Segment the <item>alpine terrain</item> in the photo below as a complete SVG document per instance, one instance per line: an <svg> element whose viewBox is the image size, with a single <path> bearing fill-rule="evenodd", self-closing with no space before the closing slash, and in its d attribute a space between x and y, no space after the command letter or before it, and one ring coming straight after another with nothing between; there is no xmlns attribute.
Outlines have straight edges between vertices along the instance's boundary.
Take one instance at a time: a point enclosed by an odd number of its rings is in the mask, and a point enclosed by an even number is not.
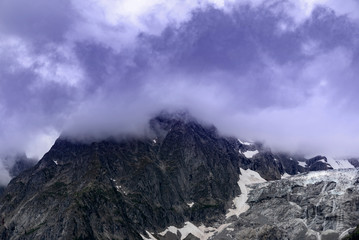
<svg viewBox="0 0 359 240"><path fill-rule="evenodd" d="M307 159L302 156L273 152L261 144L245 142L238 139L219 135L215 127L202 124L186 114L168 114L164 113L150 120L148 133L144 136L118 136L100 141L79 141L63 136L58 139L47 154L34 166L14 177L1 195L0 206L0 234L3 239L227 239L342 239L352 233L359 222L359 172L353 167L358 165L358 159L339 161L322 156Z"/></svg>

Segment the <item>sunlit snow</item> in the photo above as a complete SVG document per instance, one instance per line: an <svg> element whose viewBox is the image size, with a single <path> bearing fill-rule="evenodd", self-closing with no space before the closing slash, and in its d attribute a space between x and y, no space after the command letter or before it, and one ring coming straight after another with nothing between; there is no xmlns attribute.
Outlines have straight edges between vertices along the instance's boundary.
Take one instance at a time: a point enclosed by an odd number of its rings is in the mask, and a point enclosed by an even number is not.
<svg viewBox="0 0 359 240"><path fill-rule="evenodd" d="M181 234L181 240L185 239L190 233L201 240L205 240L208 239L216 233L219 233L223 231L227 227L232 224L224 224L220 226L217 228L210 227L206 227L202 225L198 227L193 224L190 222L185 222L185 223L184 227L180 228L179 228L172 226L169 227L158 235L165 236L167 232L171 232L177 235L178 230Z"/></svg>
<svg viewBox="0 0 359 240"><path fill-rule="evenodd" d="M149 237L150 238L147 238L141 234L139 235L141 236L143 240L157 240L150 232L146 231L146 232Z"/></svg>
<svg viewBox="0 0 359 240"><path fill-rule="evenodd" d="M240 178L238 182L241 192L241 195L240 195L233 200L234 208L235 209L229 209L229 211L226 215L226 219L234 215L238 216L249 209L249 205L245 202L248 200L248 194L250 189L248 185L256 183L262 183L267 181L261 177L258 173L249 169L248 170L240 169L241 173Z"/></svg>
<svg viewBox="0 0 359 240"><path fill-rule="evenodd" d="M334 168L332 169L341 169L354 168L354 166L347 160L340 160L332 158L329 158L328 156L327 160L329 164Z"/></svg>

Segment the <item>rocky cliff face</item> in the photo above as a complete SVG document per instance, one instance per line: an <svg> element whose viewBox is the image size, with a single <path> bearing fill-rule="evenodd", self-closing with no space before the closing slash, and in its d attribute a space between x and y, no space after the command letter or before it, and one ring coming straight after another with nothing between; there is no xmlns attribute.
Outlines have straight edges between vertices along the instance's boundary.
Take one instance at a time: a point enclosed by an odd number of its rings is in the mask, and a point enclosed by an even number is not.
<svg viewBox="0 0 359 240"><path fill-rule="evenodd" d="M291 175L310 170L311 166L322 159L311 160L304 166L305 158L281 153L273 153L259 144L245 143L233 138L220 137L214 127L205 127L189 117L164 114L150 121L150 130L146 136L111 139L94 142L78 142L64 138L59 138L49 152L33 167L13 179L6 189L0 201L0 233L3 239L140 239L149 237L152 231L158 238L176 238L182 235L170 232L164 237L156 233L163 231L169 226L185 227L190 228L194 226L216 224L223 228L222 222L230 223L226 216L233 203L233 199L238 198L238 204L244 201L240 198L248 195L237 183L242 169L251 169L259 173L258 177L268 180L278 180L286 173ZM267 224L264 228L276 228L268 232L281 234L282 228ZM284 196L277 197L273 186L269 199L280 199ZM264 203L266 198L259 197L258 203ZM277 185L278 189L288 189L283 185ZM297 204L303 207L308 199ZM204 231L212 231L211 236L218 236L212 230L208 229ZM258 209L265 207L270 205L258 205ZM196 238L192 233L185 237ZM247 226L239 221L238 226ZM234 228L241 231L240 227ZM249 219L248 224L253 220Z"/></svg>
<svg viewBox="0 0 359 240"><path fill-rule="evenodd" d="M183 224L184 220L212 222L223 215L230 206L233 198L241 193L237 183L241 158L228 140L217 135L215 129L203 127L194 121L158 117L151 121L152 137L104 141L91 143L77 143L62 139L57 140L54 146L35 167L12 180L4 193L0 206L0 212L3 224L0 229L3 239L67 239L71 238L84 239L139 239L144 229L151 231L171 225Z"/></svg>
<svg viewBox="0 0 359 240"><path fill-rule="evenodd" d="M248 202L251 208L237 219L230 222L226 229L214 238L219 239L319 239L341 239L348 233L354 229L358 222L359 216L359 172L355 169L349 169L345 170L333 170L307 173L298 175L285 179L259 184L251 185L252 190L249 195Z"/></svg>

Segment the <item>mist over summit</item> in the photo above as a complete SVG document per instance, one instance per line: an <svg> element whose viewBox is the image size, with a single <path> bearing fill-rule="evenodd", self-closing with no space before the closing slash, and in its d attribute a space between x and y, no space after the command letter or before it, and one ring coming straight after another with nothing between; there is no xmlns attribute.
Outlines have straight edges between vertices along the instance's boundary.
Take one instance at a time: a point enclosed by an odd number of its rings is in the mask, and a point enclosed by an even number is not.
<svg viewBox="0 0 359 240"><path fill-rule="evenodd" d="M219 134L215 127L201 123L186 113L173 113L163 112L148 121L148 132L143 135L122 135L99 139L79 139L60 137L36 165L20 168L19 163L12 171L18 173L0 193L0 215L2 219L0 234L3 239L35 239L39 238L62 239L74 238L87 239L182 239L188 237L196 239L232 239L233 234L239 238L257 239L256 235L292 239L305 236L311 239L315 236L336 236L351 231L357 220L358 212L355 208L357 201L358 170L353 167L359 164L359 159L337 162L322 155L307 159L302 156L279 152L273 152L261 143L252 143ZM317 209L311 202L314 197L321 203Z"/></svg>
<svg viewBox="0 0 359 240"><path fill-rule="evenodd" d="M359 73L359 2L355 0L338 1L328 0L171 0L67 0L52 2L45 0L1 0L0 8L0 238L5 240L30 239L98 239L162 240L263 239L303 239L307 240L342 239L358 233L359 204L358 199L359 133L359 84L357 80Z"/></svg>
<svg viewBox="0 0 359 240"><path fill-rule="evenodd" d="M223 133L264 142L274 148L289 151L304 151L312 154L323 153L335 156L355 156L359 154L357 146L358 138L356 133L358 129L356 82L358 54L356 11L358 4L352 0L340 5L332 1L201 1L180 3L176 1L157 1L153 4L136 1L66 1L62 4L49 4L41 0L36 0L31 3L21 0L1 2L0 11L1 54L0 71L1 86L0 101L0 155L25 152L31 157L39 158L46 152L61 133L91 132L94 136L113 133L133 133L145 125L150 118L163 109L187 109L197 118L213 124ZM31 28L23 28L31 23Z"/></svg>

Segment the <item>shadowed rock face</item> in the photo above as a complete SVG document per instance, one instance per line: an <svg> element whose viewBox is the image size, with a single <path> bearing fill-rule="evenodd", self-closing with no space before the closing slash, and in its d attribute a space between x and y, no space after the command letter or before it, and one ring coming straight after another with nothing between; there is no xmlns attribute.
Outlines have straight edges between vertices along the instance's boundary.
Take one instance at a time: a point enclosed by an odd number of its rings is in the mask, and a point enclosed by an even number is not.
<svg viewBox="0 0 359 240"><path fill-rule="evenodd" d="M359 224L351 233L344 238L342 239L345 240L354 240L359 239Z"/></svg>
<svg viewBox="0 0 359 240"><path fill-rule="evenodd" d="M359 159L353 158L348 160L350 163L351 164L356 168L359 168Z"/></svg>
<svg viewBox="0 0 359 240"><path fill-rule="evenodd" d="M316 157L309 159L306 162L308 167L310 171L317 171L333 169L331 165L327 163L327 158L323 156L316 156Z"/></svg>
<svg viewBox="0 0 359 240"><path fill-rule="evenodd" d="M180 225L187 219L194 222L204 221L209 222L216 220L230 207L232 199L241 193L237 184L239 171L240 157L230 142L224 138L219 137L214 128L205 128L194 121L186 121L158 117L150 122L153 133L150 138L102 141L88 144L76 143L63 139L58 139L52 148L35 167L12 180L3 195L0 206L1 224L0 228L3 239L76 239L138 239L145 229L150 231L172 225ZM194 201L192 208L187 204Z"/></svg>

